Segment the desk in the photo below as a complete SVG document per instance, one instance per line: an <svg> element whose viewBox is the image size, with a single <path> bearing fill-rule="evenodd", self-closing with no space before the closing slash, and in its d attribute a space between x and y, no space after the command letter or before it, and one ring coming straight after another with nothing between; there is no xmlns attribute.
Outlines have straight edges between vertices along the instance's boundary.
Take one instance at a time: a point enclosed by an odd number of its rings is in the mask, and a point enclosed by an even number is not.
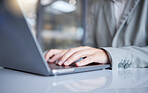
<svg viewBox="0 0 148 93"><path fill-rule="evenodd" d="M1 68L0 71L0 93L148 93L148 68L135 69L123 70L114 71L110 70L104 70L96 71L81 73L65 75L55 76L45 76L47 77L31 74L17 71Z"/></svg>

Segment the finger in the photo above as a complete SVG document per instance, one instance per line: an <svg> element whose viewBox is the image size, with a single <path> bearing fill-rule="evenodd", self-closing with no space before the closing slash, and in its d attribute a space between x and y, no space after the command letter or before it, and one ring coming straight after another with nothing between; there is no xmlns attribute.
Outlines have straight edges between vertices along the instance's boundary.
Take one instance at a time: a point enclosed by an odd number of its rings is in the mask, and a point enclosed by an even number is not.
<svg viewBox="0 0 148 93"><path fill-rule="evenodd" d="M81 58L91 55L92 55L93 51L85 49L85 50L78 51L76 52L65 61L67 62L64 62L64 65L69 65L74 62Z"/></svg>
<svg viewBox="0 0 148 93"><path fill-rule="evenodd" d="M62 58L61 54L57 54L55 55L51 58L50 59L48 62L52 63L59 59L61 56Z"/></svg>
<svg viewBox="0 0 148 93"><path fill-rule="evenodd" d="M49 62L52 62L50 63L54 62L62 57L66 52L67 51L63 51L61 52L56 54L51 58Z"/></svg>
<svg viewBox="0 0 148 93"><path fill-rule="evenodd" d="M62 50L52 49L48 51L45 55L46 62L47 61L49 61L47 60L55 54L60 52Z"/></svg>
<svg viewBox="0 0 148 93"><path fill-rule="evenodd" d="M94 56L90 56L86 58L85 59L80 61L76 63L76 66L84 66L94 62L93 57Z"/></svg>
<svg viewBox="0 0 148 93"><path fill-rule="evenodd" d="M61 65L73 54L78 51L83 50L88 48L90 47L79 47L75 48L69 49L69 51L67 51L61 59L59 63L59 65Z"/></svg>

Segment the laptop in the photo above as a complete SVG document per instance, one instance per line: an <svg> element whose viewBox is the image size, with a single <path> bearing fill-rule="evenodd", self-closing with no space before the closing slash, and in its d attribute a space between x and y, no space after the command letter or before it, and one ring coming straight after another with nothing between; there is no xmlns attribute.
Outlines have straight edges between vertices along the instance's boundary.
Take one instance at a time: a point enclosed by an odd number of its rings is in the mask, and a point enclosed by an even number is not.
<svg viewBox="0 0 148 93"><path fill-rule="evenodd" d="M74 73L83 72L97 70L101 70L107 68L111 67L110 66L109 64L91 64L86 66L80 67L76 67L75 65L65 66L59 66L54 63L50 64L45 61L44 55L42 50L38 42L32 33L25 19L17 1L17 0L4 0L0 0L0 66L16 70L28 72L32 73L46 76L51 75L56 75ZM12 2L13 1L13 4L15 4L15 7L11 7L10 5L10 1Z"/></svg>

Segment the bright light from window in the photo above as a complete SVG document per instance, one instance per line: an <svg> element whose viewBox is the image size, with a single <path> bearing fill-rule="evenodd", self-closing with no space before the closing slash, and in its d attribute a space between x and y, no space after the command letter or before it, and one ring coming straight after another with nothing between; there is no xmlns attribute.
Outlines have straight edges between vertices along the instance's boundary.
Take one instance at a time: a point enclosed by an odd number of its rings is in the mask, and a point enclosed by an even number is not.
<svg viewBox="0 0 148 93"><path fill-rule="evenodd" d="M70 0L69 3L69 4L74 5L76 4L76 0Z"/></svg>
<svg viewBox="0 0 148 93"><path fill-rule="evenodd" d="M62 12L68 12L66 13L71 12L75 10L76 10L76 6L72 5L71 5L68 3L64 1L58 1L54 2L51 6L52 8Z"/></svg>
<svg viewBox="0 0 148 93"><path fill-rule="evenodd" d="M43 5L47 5L51 3L53 1L51 0L41 0L41 4Z"/></svg>

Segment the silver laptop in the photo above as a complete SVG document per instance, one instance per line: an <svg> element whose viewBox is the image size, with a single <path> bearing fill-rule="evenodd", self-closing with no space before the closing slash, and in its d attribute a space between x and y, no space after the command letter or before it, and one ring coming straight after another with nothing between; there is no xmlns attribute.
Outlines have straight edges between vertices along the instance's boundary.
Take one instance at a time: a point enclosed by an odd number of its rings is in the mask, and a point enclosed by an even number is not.
<svg viewBox="0 0 148 93"><path fill-rule="evenodd" d="M28 72L43 75L53 75L64 74L82 72L91 71L95 70L99 70L104 69L110 67L110 65L106 64L91 64L86 66L80 67L76 67L74 64L69 66L59 66L54 63L50 64L49 64L45 61L43 53L36 39L31 32L27 24L19 6L17 2L17 0L13 0L14 3L16 4L14 9L11 9L7 3L7 1L11 1L9 0L0 0L0 66L16 70ZM16 13L13 12L16 11Z"/></svg>

